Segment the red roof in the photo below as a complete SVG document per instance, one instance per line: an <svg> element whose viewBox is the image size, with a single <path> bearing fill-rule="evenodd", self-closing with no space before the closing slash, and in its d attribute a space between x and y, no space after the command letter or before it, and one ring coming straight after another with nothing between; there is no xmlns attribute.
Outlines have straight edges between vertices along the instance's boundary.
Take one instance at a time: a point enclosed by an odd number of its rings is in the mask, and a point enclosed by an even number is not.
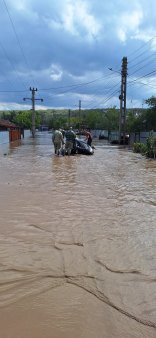
<svg viewBox="0 0 156 338"><path fill-rule="evenodd" d="M11 122L7 120L0 120L0 127L11 128L20 128L18 126Z"/></svg>

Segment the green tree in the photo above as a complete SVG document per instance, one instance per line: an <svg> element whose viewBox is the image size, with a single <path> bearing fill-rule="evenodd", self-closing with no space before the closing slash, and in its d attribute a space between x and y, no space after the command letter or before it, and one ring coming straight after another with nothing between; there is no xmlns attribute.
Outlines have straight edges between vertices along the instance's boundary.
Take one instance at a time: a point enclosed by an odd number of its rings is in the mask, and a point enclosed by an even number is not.
<svg viewBox="0 0 156 338"><path fill-rule="evenodd" d="M115 109L117 108L115 107L108 109L104 116L105 118L105 126L108 131L114 131L119 129L119 111Z"/></svg>
<svg viewBox="0 0 156 338"><path fill-rule="evenodd" d="M25 128L26 129L31 129L32 123L32 111L30 110L28 111L19 111L14 118L13 122L21 127ZM36 127L40 127L39 126L41 123L41 117L40 115L36 110L35 115L35 121Z"/></svg>
<svg viewBox="0 0 156 338"><path fill-rule="evenodd" d="M149 98L150 99L145 100L145 102L149 107L149 108L146 112L146 117L145 115L146 123L146 128L148 131L152 130L156 130L156 97L153 96Z"/></svg>
<svg viewBox="0 0 156 338"><path fill-rule="evenodd" d="M127 115L126 124L126 128L127 132L137 132L142 131L146 129L146 111L141 111L143 112L136 113L132 111L128 111Z"/></svg>
<svg viewBox="0 0 156 338"><path fill-rule="evenodd" d="M87 112L86 115L85 122L88 127L89 128L93 129L97 127L97 124L98 126L101 119L101 116L99 112L96 110L91 110Z"/></svg>

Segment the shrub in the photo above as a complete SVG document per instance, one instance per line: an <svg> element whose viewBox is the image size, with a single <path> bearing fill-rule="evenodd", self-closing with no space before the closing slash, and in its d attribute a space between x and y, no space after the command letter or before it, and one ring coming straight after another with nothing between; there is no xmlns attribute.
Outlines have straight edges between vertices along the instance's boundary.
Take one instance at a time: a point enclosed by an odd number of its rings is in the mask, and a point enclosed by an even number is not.
<svg viewBox="0 0 156 338"><path fill-rule="evenodd" d="M149 157L152 158L155 156L156 144L156 138L155 140L152 130L149 134L149 135L146 142L147 150L146 154L148 158Z"/></svg>
<svg viewBox="0 0 156 338"><path fill-rule="evenodd" d="M141 142L137 142L133 144L133 151L136 153L141 153L142 155L146 155L147 149L147 148L146 144L140 143Z"/></svg>
<svg viewBox="0 0 156 338"><path fill-rule="evenodd" d="M142 153L140 154L145 155L150 158L155 158L156 156L156 138L154 138L153 132L150 132L145 144L138 142L134 143L133 146L133 151L137 153Z"/></svg>

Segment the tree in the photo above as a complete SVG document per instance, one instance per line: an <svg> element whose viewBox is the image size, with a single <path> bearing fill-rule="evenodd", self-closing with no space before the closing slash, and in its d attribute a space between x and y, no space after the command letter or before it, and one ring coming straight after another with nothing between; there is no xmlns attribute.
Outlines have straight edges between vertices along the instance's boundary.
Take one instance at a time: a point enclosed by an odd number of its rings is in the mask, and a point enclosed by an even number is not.
<svg viewBox="0 0 156 338"><path fill-rule="evenodd" d="M28 111L19 111L14 118L13 122L21 127L25 128L26 129L31 129L32 123L32 111L30 110ZM36 127L40 127L39 126L41 122L41 117L40 115L36 110L35 115L35 121Z"/></svg>
<svg viewBox="0 0 156 338"><path fill-rule="evenodd" d="M90 128L93 129L97 127L97 125L99 125L100 120L101 122L101 117L100 113L96 110L88 110L90 111L86 112L85 119L85 123L89 129Z"/></svg>
<svg viewBox="0 0 156 338"><path fill-rule="evenodd" d="M127 132L135 132L144 131L142 130L146 129L146 111L143 111L138 114L137 114L132 111L128 111L127 115L126 124L126 128Z"/></svg>
<svg viewBox="0 0 156 338"><path fill-rule="evenodd" d="M154 108L156 109L156 97L154 96L150 97L150 98L145 100L145 102L149 107Z"/></svg>
<svg viewBox="0 0 156 338"><path fill-rule="evenodd" d="M105 121L105 129L107 129L109 131L115 131L119 129L119 113L116 109L116 107L115 107L108 109L106 113L105 111L105 115L104 115L106 120Z"/></svg>
<svg viewBox="0 0 156 338"><path fill-rule="evenodd" d="M156 130L156 97L153 96L149 98L150 99L145 100L145 102L149 107L149 108L146 112L146 117L145 115L146 121L146 128L148 131L152 130Z"/></svg>
<svg viewBox="0 0 156 338"><path fill-rule="evenodd" d="M109 108L108 110L100 109L85 111L85 121L84 121L87 126L92 129L96 129L114 130L118 130L119 126L119 113L116 109L116 107L112 107L114 108Z"/></svg>

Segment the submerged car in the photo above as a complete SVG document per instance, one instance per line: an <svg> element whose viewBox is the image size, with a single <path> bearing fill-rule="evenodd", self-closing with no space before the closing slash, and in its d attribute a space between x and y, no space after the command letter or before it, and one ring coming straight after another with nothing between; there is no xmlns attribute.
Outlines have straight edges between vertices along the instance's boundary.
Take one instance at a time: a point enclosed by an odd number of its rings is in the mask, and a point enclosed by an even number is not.
<svg viewBox="0 0 156 338"><path fill-rule="evenodd" d="M75 144L73 148L71 153L74 155L75 154L93 155L94 151L94 149L90 146L83 140L78 138L75 139ZM64 153L63 151L62 155L67 155L67 153L64 149Z"/></svg>
<svg viewBox="0 0 156 338"><path fill-rule="evenodd" d="M92 147L87 144L84 140L76 138L75 141L75 145L72 151L73 154L80 154L89 155L93 155L94 151Z"/></svg>

